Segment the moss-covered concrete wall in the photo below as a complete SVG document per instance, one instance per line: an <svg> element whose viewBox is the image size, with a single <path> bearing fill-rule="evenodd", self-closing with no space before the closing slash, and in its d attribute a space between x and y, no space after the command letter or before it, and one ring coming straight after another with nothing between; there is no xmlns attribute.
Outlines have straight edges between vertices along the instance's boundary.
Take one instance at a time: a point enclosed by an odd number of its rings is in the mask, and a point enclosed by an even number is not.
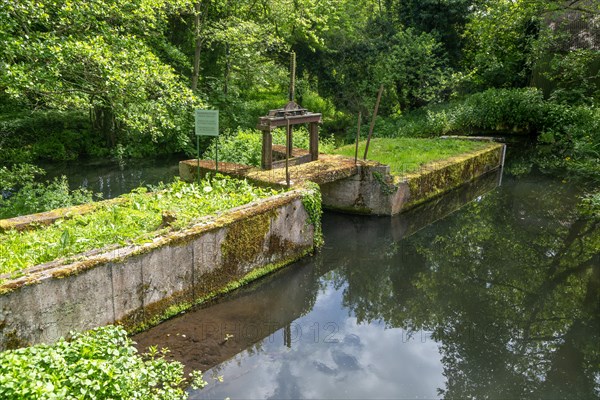
<svg viewBox="0 0 600 400"><path fill-rule="evenodd" d="M391 176L388 167L382 166L360 165L358 175L321 185L323 204L326 208L350 213L380 215L394 215L430 200L441 194L449 191L502 166L505 145L492 143L484 149L424 165L419 171L401 176Z"/></svg>
<svg viewBox="0 0 600 400"><path fill-rule="evenodd" d="M308 189L299 189L231 210L218 216L209 217L184 230L170 233L144 245L123 247L101 254L91 254L69 265L61 265L59 261L32 268L21 278L2 282L0 289L0 350L35 343L50 343L72 331L82 331L106 324L120 323L131 331L138 331L179 313L196 304L235 288L302 257L314 249L315 229L302 201L310 194Z"/></svg>

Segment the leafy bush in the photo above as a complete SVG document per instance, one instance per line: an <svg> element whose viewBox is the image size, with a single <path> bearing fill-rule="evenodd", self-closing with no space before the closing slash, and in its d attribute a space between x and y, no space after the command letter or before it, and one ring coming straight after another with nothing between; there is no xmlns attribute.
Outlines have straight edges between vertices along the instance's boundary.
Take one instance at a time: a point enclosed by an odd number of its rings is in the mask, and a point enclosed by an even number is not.
<svg viewBox="0 0 600 400"><path fill-rule="evenodd" d="M4 191L16 190L24 185L33 181L37 177L45 174L44 170L34 165L25 163L21 164L16 164L9 168L5 166L0 167L0 189Z"/></svg>
<svg viewBox="0 0 600 400"><path fill-rule="evenodd" d="M590 193L584 196L579 206L579 211L582 215L587 216L593 218L600 219L600 191L595 191L597 192Z"/></svg>
<svg viewBox="0 0 600 400"><path fill-rule="evenodd" d="M30 214L91 202L100 195L94 196L93 192L84 188L71 190L65 176L44 183L35 181L35 178L45 174L45 170L30 164L16 164L10 168L4 167L0 168L0 219Z"/></svg>
<svg viewBox="0 0 600 400"><path fill-rule="evenodd" d="M444 93L447 88L449 79L444 65L443 48L433 35L426 33L417 33L410 28L403 31L399 31L389 40L387 48L379 53L373 68L374 80L383 84L387 89L387 95L390 101L396 105L396 110L410 109L439 101L444 98Z"/></svg>
<svg viewBox="0 0 600 400"><path fill-rule="evenodd" d="M216 150L218 140L218 157L219 161L229 162L255 166L260 166L261 161L262 143L262 134L256 130L240 130L234 133L229 133L219 136L219 138L213 141L203 155L203 158L214 160L217 155Z"/></svg>
<svg viewBox="0 0 600 400"><path fill-rule="evenodd" d="M82 188L71 190L67 178L63 176L60 178L55 178L51 181L46 181L45 183L33 182L28 182L19 190L14 194L8 195L6 199L0 199L0 219L30 214L87 203L94 201L94 195L92 191ZM100 197L99 193L96 197Z"/></svg>
<svg viewBox="0 0 600 400"><path fill-rule="evenodd" d="M452 112L452 117L447 121L453 126L450 130L459 130L469 132L486 131L528 133L535 130L541 125L544 108L544 101L541 92L535 89L525 88L527 89L491 89L470 96Z"/></svg>
<svg viewBox="0 0 600 400"><path fill-rule="evenodd" d="M7 399L158 399L162 400L187 398L186 394L182 387L184 380L183 365L178 362L164 360L163 353L139 355L123 328L108 325L82 334L74 334L71 340L62 339L53 345L39 345L0 353L0 397Z"/></svg>
<svg viewBox="0 0 600 400"><path fill-rule="evenodd" d="M234 133L229 133L219 136L218 141L218 155L219 161L237 163L259 167L261 163L262 147L262 133L257 130L243 130L241 129ZM304 127L294 129L293 140L294 147L305 149L309 149L309 137L307 129ZM285 129L278 129L273 132L273 143L282 145L286 143ZM203 155L204 159L214 160L216 156L216 141L213 141ZM327 152L327 149L333 148L333 139L326 137L320 137L320 151Z"/></svg>

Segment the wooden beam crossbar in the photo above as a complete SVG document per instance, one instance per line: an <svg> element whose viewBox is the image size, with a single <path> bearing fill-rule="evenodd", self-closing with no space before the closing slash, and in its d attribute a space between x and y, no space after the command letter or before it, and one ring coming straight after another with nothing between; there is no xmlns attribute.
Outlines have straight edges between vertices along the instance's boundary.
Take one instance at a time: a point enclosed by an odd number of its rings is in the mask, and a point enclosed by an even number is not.
<svg viewBox="0 0 600 400"><path fill-rule="evenodd" d="M309 124L309 149L310 159L303 157L299 160L293 160L291 165L295 165L299 163L318 160L318 140L319 124L322 120L322 114L318 113L308 113L300 115L293 115L285 117L260 117L257 129L261 130L263 134L261 167L266 170L270 170L280 165L277 163L273 163L273 156L272 131L277 128L282 127L289 129L289 133L287 143L289 147L293 147L292 130L292 126L296 125L305 124ZM294 149L289 149L290 155Z"/></svg>

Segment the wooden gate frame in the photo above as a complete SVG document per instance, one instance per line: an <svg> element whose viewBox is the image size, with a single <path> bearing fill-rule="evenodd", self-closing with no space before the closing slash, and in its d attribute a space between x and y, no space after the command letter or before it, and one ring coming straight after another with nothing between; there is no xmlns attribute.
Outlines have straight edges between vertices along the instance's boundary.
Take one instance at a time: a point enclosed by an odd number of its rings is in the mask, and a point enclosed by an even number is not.
<svg viewBox="0 0 600 400"><path fill-rule="evenodd" d="M289 122L289 130L287 144L287 153L291 156L293 152L293 126L303 124L308 124L309 130L309 147L310 161L314 161L318 160L319 150L319 125L322 120L322 114L308 112L301 115L271 116L261 117L257 128L262 131L262 156L261 165L262 169L267 170L273 169L273 155L272 130L282 127L287 128Z"/></svg>

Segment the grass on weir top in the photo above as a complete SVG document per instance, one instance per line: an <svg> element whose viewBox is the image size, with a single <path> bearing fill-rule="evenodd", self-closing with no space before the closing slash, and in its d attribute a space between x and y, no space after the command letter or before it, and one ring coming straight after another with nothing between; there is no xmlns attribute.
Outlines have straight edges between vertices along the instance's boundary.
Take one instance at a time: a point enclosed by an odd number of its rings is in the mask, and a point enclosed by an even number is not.
<svg viewBox="0 0 600 400"><path fill-rule="evenodd" d="M157 187L155 191L149 192L145 189L138 189L129 194L123 196L127 201L116 204L104 204L91 212L68 219L60 219L50 226L21 232L14 230L0 233L0 274L11 273L63 257L67 257L112 245L122 245L147 242L163 232L172 229L180 229L190 225L198 218L230 209L259 199L268 197L280 192L275 190L255 187L245 181L217 175L215 178L202 180L200 185L178 181ZM169 223L165 225L165 216L169 216Z"/></svg>
<svg viewBox="0 0 600 400"><path fill-rule="evenodd" d="M425 164L435 161L440 161L455 156L482 149L489 146L489 142L454 139L426 139L404 138L375 138L371 140L367 159L379 162L390 166L391 174L400 175L417 171ZM355 156L355 143L335 149L332 153L351 157ZM367 141L361 141L359 145L358 158L362 159Z"/></svg>

